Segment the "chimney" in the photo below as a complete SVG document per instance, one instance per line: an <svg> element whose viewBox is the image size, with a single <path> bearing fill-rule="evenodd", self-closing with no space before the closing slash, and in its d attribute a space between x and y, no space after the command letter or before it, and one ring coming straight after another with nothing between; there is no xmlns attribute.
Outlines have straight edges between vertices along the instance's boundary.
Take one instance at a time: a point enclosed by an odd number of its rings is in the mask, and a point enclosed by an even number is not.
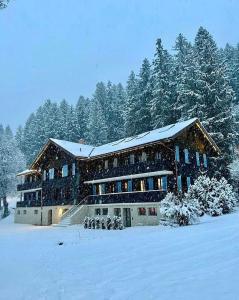
<svg viewBox="0 0 239 300"><path fill-rule="evenodd" d="M85 144L85 140L81 138L78 142L80 144Z"/></svg>

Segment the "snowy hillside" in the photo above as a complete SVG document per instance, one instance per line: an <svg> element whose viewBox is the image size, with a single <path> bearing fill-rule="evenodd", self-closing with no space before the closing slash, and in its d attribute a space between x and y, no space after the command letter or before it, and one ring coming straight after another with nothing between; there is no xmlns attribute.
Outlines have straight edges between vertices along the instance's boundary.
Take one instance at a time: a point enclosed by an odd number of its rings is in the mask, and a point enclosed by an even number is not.
<svg viewBox="0 0 239 300"><path fill-rule="evenodd" d="M239 299L239 212L233 214L215 218L204 217L199 225L171 229L164 227L137 227L126 229L122 231L85 230L80 226L74 226L66 228L48 227L38 227L26 225L14 224L12 216L0 221L1 266L0 279L0 299L26 300L39 299L110 299L114 300L119 299L170 299L202 299L207 300L218 299ZM62 246L57 245L59 241L65 242Z"/></svg>

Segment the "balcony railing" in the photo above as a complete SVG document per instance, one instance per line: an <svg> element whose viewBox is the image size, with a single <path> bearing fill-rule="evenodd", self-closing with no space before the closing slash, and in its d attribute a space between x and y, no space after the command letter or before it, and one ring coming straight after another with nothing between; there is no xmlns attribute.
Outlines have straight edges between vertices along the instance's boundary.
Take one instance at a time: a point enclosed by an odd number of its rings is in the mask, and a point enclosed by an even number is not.
<svg viewBox="0 0 239 300"><path fill-rule="evenodd" d="M165 198L166 194L166 192L162 191L147 191L145 192L131 192L111 194L97 195L93 195L89 196L89 198L86 204L104 204L123 203L132 203L153 202L159 202Z"/></svg>
<svg viewBox="0 0 239 300"><path fill-rule="evenodd" d="M74 200L72 199L63 199L59 200L51 199L46 199L48 200L43 200L42 205L40 200L29 200L19 201L16 203L16 207L18 208L23 207L34 207L49 206L66 205L72 205L74 204Z"/></svg>
<svg viewBox="0 0 239 300"><path fill-rule="evenodd" d="M30 182L26 182L22 184L17 185L17 191L29 190L34 189L41 188L41 182L39 179L38 181Z"/></svg>
<svg viewBox="0 0 239 300"><path fill-rule="evenodd" d="M143 162L130 165L126 165L117 167L113 167L108 169L103 169L99 171L98 170L94 170L94 172L90 172L87 176L88 180L94 180L104 178L108 178L121 176L135 174L151 172L165 170L169 170L171 171L175 169L175 165L174 161L164 160L159 160L161 161Z"/></svg>

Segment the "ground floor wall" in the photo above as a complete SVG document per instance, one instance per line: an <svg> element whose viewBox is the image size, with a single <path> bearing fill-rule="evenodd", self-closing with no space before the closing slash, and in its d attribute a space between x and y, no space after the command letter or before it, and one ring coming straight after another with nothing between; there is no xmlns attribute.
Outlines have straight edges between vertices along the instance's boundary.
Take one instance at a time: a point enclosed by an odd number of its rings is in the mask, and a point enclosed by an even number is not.
<svg viewBox="0 0 239 300"><path fill-rule="evenodd" d="M15 209L15 223L29 224L36 225L48 225L55 224L59 223L62 215L65 211L71 207L72 206L69 205L65 206L45 206L41 208L42 207L20 207Z"/></svg>
<svg viewBox="0 0 239 300"><path fill-rule="evenodd" d="M107 214L111 217L117 215L121 217L123 221L125 227L133 226L148 225L158 225L160 220L159 207L159 203L151 202L152 203L146 202L141 203L131 203L123 204L125 203L109 204L104 204L92 205L88 206L88 217L94 217L107 218Z"/></svg>

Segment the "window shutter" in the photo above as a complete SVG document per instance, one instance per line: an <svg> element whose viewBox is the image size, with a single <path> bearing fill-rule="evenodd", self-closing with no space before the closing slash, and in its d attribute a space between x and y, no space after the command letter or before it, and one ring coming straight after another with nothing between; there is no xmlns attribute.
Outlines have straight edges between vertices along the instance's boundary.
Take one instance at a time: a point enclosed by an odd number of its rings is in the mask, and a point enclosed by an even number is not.
<svg viewBox="0 0 239 300"><path fill-rule="evenodd" d="M151 177L149 178L147 178L148 186L148 190L153 190L154 189L153 184L153 178Z"/></svg>
<svg viewBox="0 0 239 300"><path fill-rule="evenodd" d="M196 152L196 163L199 168L200 165L200 156L199 152Z"/></svg>
<svg viewBox="0 0 239 300"><path fill-rule="evenodd" d="M184 149L185 160L185 164L186 162L188 165L189 161L189 153L188 149Z"/></svg>
<svg viewBox="0 0 239 300"><path fill-rule="evenodd" d="M176 146L175 149L175 159L178 163L180 160L179 147L180 146Z"/></svg>
<svg viewBox="0 0 239 300"><path fill-rule="evenodd" d="M178 192L181 192L182 190L182 183L181 176L178 176L177 181L178 188Z"/></svg>
<svg viewBox="0 0 239 300"><path fill-rule="evenodd" d="M122 190L121 181L118 181L117 184L117 192L120 192L118 193L122 192Z"/></svg>
<svg viewBox="0 0 239 300"><path fill-rule="evenodd" d="M187 177L187 189L189 189L191 184L191 178L189 177Z"/></svg>
<svg viewBox="0 0 239 300"><path fill-rule="evenodd" d="M163 176L162 179L162 189L165 191L167 191L167 176Z"/></svg>
<svg viewBox="0 0 239 300"><path fill-rule="evenodd" d="M207 158L206 154L203 154L203 163L205 168L207 168L208 167Z"/></svg>
<svg viewBox="0 0 239 300"><path fill-rule="evenodd" d="M128 180L128 192L132 192L132 180Z"/></svg>
<svg viewBox="0 0 239 300"><path fill-rule="evenodd" d="M96 185L94 185L92 186L93 190L93 195L96 195Z"/></svg>

